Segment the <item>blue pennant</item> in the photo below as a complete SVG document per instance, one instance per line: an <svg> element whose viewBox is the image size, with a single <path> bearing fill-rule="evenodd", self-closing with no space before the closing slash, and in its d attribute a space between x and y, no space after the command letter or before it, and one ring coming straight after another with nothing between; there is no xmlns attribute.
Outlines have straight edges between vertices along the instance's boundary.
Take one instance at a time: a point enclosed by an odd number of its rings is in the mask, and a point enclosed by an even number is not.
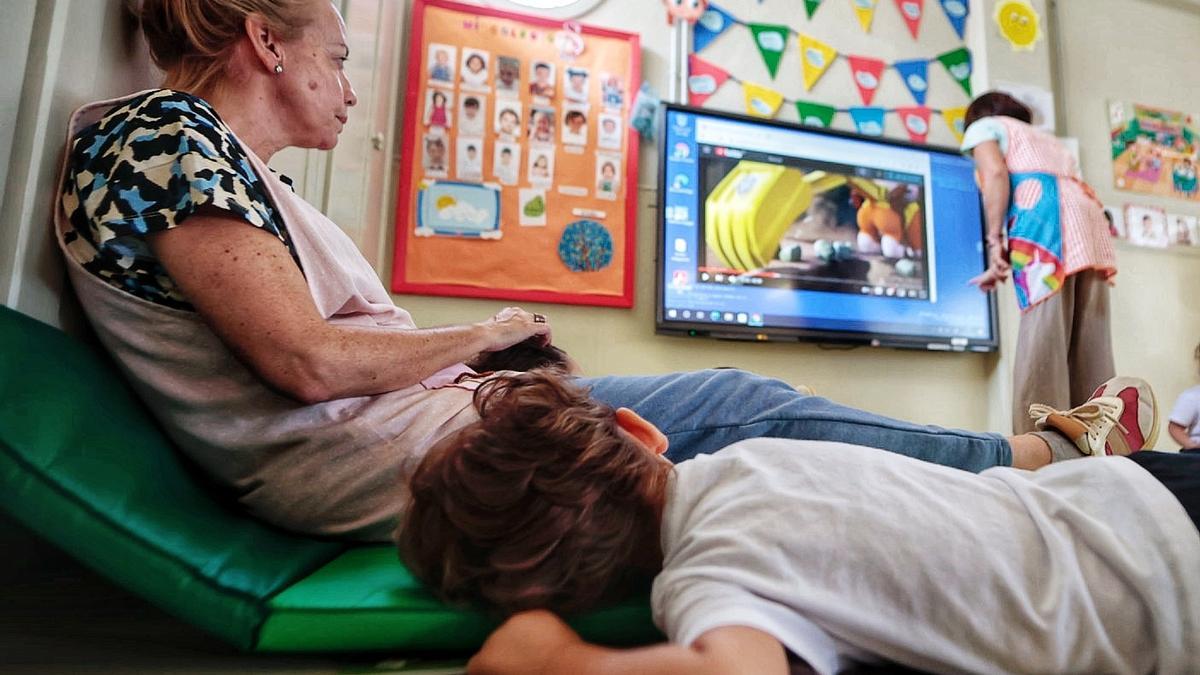
<svg viewBox="0 0 1200 675"><path fill-rule="evenodd" d="M878 107L851 107L848 111L852 118L859 133L868 136L882 136L884 132L884 124L886 109Z"/></svg>
<svg viewBox="0 0 1200 675"><path fill-rule="evenodd" d="M893 65L918 105L925 105L929 85L927 73L928 69L928 61L924 59L897 61Z"/></svg>
<svg viewBox="0 0 1200 675"><path fill-rule="evenodd" d="M716 5L710 3L707 9L694 26L693 43L693 51L697 53L702 51L714 40L731 26L739 22L727 12Z"/></svg>
<svg viewBox="0 0 1200 675"><path fill-rule="evenodd" d="M970 0L940 0L940 3L946 15L960 39L964 39L965 26L970 10Z"/></svg>

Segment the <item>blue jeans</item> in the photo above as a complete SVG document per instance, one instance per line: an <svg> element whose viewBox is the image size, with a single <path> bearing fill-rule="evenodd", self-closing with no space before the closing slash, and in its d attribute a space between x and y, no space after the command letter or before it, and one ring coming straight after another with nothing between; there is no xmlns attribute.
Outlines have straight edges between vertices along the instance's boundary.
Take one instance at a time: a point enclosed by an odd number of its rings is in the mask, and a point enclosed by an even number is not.
<svg viewBox="0 0 1200 675"><path fill-rule="evenodd" d="M1011 465L1013 451L1001 435L952 430L903 422L840 405L820 397L802 395L785 382L734 369L717 369L655 376L580 378L578 383L591 388L593 397L612 406L630 408L660 428L671 442L666 457L676 462L717 450L743 439L765 437L834 441L873 447L956 468L977 472L991 467Z"/></svg>

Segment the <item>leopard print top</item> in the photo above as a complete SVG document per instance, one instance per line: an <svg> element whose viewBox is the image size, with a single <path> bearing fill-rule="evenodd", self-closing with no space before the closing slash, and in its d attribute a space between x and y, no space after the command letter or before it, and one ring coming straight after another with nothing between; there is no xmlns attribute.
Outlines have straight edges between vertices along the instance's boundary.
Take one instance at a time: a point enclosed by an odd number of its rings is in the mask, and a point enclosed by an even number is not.
<svg viewBox="0 0 1200 675"><path fill-rule="evenodd" d="M274 208L264 185L251 167L244 150L232 132L205 100L186 93L163 89L149 91L113 108L97 123L83 130L72 140L61 199L71 225L65 236L67 250L86 270L115 287L150 302L188 311L193 307L171 279L146 242L146 235L176 227L203 205L225 210L277 236L300 265L283 221Z"/></svg>

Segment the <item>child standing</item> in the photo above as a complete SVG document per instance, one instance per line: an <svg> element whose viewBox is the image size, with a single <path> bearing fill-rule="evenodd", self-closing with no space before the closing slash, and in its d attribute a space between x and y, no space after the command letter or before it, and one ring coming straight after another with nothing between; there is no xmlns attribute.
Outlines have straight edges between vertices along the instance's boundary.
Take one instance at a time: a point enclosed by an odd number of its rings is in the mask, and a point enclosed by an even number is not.
<svg viewBox="0 0 1200 675"><path fill-rule="evenodd" d="M1181 447L1181 451L1194 452L1200 453L1200 384L1185 390L1176 400L1169 417L1168 431L1170 435ZM1198 344L1194 353L1195 360L1200 364L1200 344Z"/></svg>

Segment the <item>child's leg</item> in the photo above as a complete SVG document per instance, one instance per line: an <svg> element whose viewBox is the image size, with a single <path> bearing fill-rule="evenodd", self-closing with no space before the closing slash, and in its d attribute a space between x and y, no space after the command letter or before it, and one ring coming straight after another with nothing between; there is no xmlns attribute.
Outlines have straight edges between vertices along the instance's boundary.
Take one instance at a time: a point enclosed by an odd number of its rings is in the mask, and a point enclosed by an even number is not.
<svg viewBox="0 0 1200 675"><path fill-rule="evenodd" d="M1179 453L1146 451L1135 453L1126 457L1149 472L1171 492L1181 504L1193 522L1200 529L1200 455L1188 453L1184 454Z"/></svg>
<svg viewBox="0 0 1200 675"><path fill-rule="evenodd" d="M974 471L1012 464L1014 454L1008 442L1000 435L952 430L900 421L833 403L825 398L803 395L785 382L734 369L717 369L659 376L583 378L579 383L591 387L593 396L613 406L631 408L660 428L671 440L666 456L676 463L702 453L711 453L739 440L762 437L836 441L874 447L949 466Z"/></svg>

